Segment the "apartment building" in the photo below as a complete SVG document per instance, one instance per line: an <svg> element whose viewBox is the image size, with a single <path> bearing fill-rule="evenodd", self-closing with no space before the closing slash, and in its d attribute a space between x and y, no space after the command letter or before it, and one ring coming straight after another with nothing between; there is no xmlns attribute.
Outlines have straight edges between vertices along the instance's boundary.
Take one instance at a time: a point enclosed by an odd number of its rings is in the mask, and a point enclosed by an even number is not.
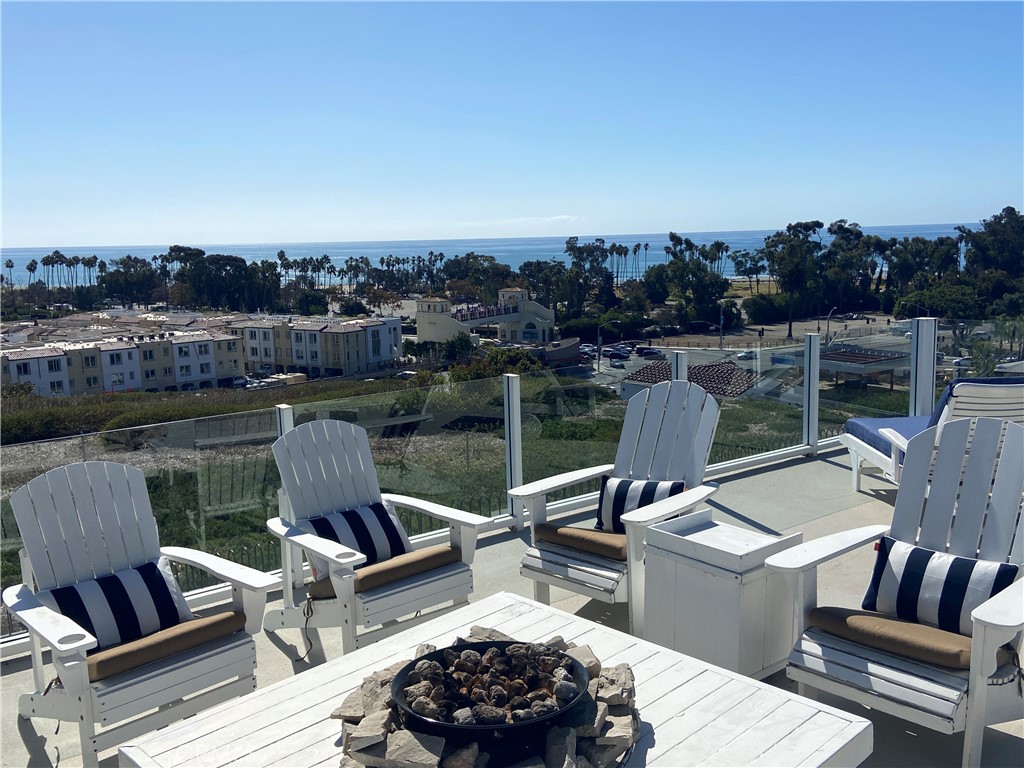
<svg viewBox="0 0 1024 768"><path fill-rule="evenodd" d="M230 387L235 379L245 374L245 359L242 341L231 334L219 331L210 331L209 334L214 345L215 370L217 386Z"/></svg>
<svg viewBox="0 0 1024 768"><path fill-rule="evenodd" d="M4 384L31 383L36 394L42 396L68 396L70 389L65 351L55 346L6 350L0 353L0 381Z"/></svg>
<svg viewBox="0 0 1024 768"><path fill-rule="evenodd" d="M59 345L63 350L65 354L68 377L68 395L99 394L103 392L104 381L102 370L101 353L95 341L87 342L66 342Z"/></svg>
<svg viewBox="0 0 1024 768"><path fill-rule="evenodd" d="M142 389L142 372L139 351L132 337L117 337L116 339L98 342L96 346L101 365L101 379L104 392L124 392Z"/></svg>
<svg viewBox="0 0 1024 768"><path fill-rule="evenodd" d="M152 392L177 391L177 383L171 338L174 333L161 332L137 336L135 342L139 350L143 384L144 390Z"/></svg>
<svg viewBox="0 0 1024 768"><path fill-rule="evenodd" d="M322 376L324 366L323 333L330 326L324 319L319 320L304 320L296 321L290 324L291 348L291 360L290 365L293 370L306 374L313 379Z"/></svg>
<svg viewBox="0 0 1024 768"><path fill-rule="evenodd" d="M213 335L205 330L191 333L176 332L170 338L176 383L181 390L188 391L203 388L211 388L216 386L216 379Z"/></svg>

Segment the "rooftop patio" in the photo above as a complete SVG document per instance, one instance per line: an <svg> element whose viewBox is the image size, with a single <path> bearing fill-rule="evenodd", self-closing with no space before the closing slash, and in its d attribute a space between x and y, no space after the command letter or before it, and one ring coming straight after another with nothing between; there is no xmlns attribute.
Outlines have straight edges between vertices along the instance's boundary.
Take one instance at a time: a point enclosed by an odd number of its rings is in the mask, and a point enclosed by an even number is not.
<svg viewBox="0 0 1024 768"><path fill-rule="evenodd" d="M873 476L866 480L860 494L850 488L847 452L833 449L813 458L788 460L770 466L716 477L722 488L710 503L716 520L762 532L783 534L802 530L806 539L854 526L889 522L896 487ZM76 729L66 725L55 735L52 720L22 721L15 716L17 695L32 686L29 659L25 655L2 662L2 749L4 765L61 766L81 765ZM948 736L912 727L900 720L858 707L851 709L874 722L874 751L866 765L885 766L959 766L963 734ZM476 586L473 601L504 590L532 597L532 584L518 574L519 559L526 547L525 533L505 529L485 534L479 543L475 568ZM314 670L320 659L295 660L305 649L300 630L284 630L276 635L259 634L257 642L259 685L267 685L288 676ZM845 605L859 604L874 556L870 548L863 548L820 570L819 593L824 601ZM1024 754L1024 721L987 728L984 751L984 765L1019 765ZM611 606L553 589L552 605L624 631L626 622L625 604ZM330 630L320 632L330 656L340 654L340 635ZM841 708L856 706L824 694L821 700ZM117 765L116 749L104 754L101 765ZM783 673L776 673L768 681L791 688ZM592 513L582 510L568 515L582 517Z"/></svg>
<svg viewBox="0 0 1024 768"><path fill-rule="evenodd" d="M521 377L514 386L498 381L470 382L436 391L409 390L397 393L145 427L45 443L4 447L3 495L52 466L101 458L144 468L161 530L161 543L201 546L267 571L280 566L278 545L243 545L224 531L226 521L243 522L254 531L276 513L278 477L268 450L270 442L293 424L320 418L341 418L364 425L374 436L373 453L384 490L422 496L493 517L493 525L477 542L472 602L502 591L533 597L533 583L519 574L519 563L528 543L528 532L511 530L505 503L506 465L516 485L556 472L606 462L614 447L624 404L597 382L578 382L549 374ZM805 541L848 528L890 522L897 487L875 475L865 476L860 492L852 490L849 455L832 437L847 416L879 413L829 399L832 383L819 376L817 337L806 341L799 359L755 360L757 382L743 397L726 399L706 478L721 485L709 504L716 521L772 535L802 532ZM33 688L30 659L6 624L2 666L2 765L81 765L77 728L68 723L56 733L54 720L21 720L16 716L18 695ZM821 700L874 721L874 748L868 766L960 765L963 735L946 736L823 694ZM258 682L261 687L316 668L324 658L297 659L307 650L300 629L257 634ZM870 547L864 547L818 569L819 603L859 607L875 556ZM984 765L1020 765L1024 759L1024 718L985 731ZM627 605L601 603L552 587L552 606L627 632ZM593 514L595 488L584 494L552 502L561 521L582 521ZM931 387L926 383L916 393L898 389L900 414L916 396L924 413L931 409ZM216 587L183 580L183 587L205 606L218 599ZM4 523L5 579L19 545L8 517ZM926 368L917 381L935 383L933 349L912 356ZM341 654L340 630L320 630L329 659ZM512 422L502 414L502 400L518 404ZM673 374L685 379L686 359L675 357ZM101 754L103 765L117 765L116 749ZM781 671L767 681L793 690ZM715 362L706 351L692 363ZM827 381L817 387L804 387L805 380ZM508 423L522 423L519 430L506 429ZM269 598L280 605L280 591Z"/></svg>

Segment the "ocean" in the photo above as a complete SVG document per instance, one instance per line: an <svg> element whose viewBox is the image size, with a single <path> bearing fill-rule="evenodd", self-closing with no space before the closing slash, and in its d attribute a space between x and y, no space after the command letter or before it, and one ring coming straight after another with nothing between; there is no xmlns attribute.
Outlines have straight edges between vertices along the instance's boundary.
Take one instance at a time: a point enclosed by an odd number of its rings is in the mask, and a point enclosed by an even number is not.
<svg viewBox="0 0 1024 768"><path fill-rule="evenodd" d="M513 238L344 242L265 243L261 244L219 244L175 243L203 249L207 254L222 254L238 256L249 262L275 259L278 251L283 250L291 260L329 255L336 266L342 266L348 257L367 257L374 266L379 266L382 258L389 255L400 257L427 256L428 252L443 253L449 258L472 252L493 257L516 271L526 261L555 259L568 263L563 247L569 236ZM26 285L29 278L25 265L57 250L68 256L94 256L107 262L129 255L148 259L167 251L168 245L75 246L61 245L26 248L0 248L0 263L13 262L14 285ZM646 267L665 262L666 258L663 248L669 243L667 233L653 234L579 235L579 243L587 243L600 236L609 244L616 243L629 246L628 271L631 276L634 265L642 272ZM732 252L743 250L753 251L764 244L764 239L776 229L709 232L678 232L698 244L709 244L717 239L725 242ZM943 236L956 236L956 224L863 226L863 232L886 238L920 237L934 239ZM631 249L635 243L650 244L646 255L641 247L635 265ZM727 277L734 276L732 263L726 260L725 271ZM41 279L44 273L40 266L34 277ZM964 225L979 230L979 222ZM822 238L827 244L831 238L825 233ZM9 270L2 269L6 280Z"/></svg>

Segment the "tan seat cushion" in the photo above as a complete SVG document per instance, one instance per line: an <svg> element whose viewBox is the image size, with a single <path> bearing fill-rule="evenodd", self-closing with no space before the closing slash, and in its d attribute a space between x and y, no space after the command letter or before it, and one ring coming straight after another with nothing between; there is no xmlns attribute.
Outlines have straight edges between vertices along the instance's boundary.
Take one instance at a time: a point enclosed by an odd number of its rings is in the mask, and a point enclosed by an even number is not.
<svg viewBox="0 0 1024 768"><path fill-rule="evenodd" d="M355 592L358 593L418 575L461 560L461 552L458 548L447 545L438 545L406 553L384 561L365 566L356 570L355 585ZM310 583L307 587L309 596L314 599L331 599L335 597L334 588L329 578Z"/></svg>
<svg viewBox="0 0 1024 768"><path fill-rule="evenodd" d="M87 664L90 682L95 682L131 670L232 634L244 628L246 619L244 612L234 611L196 618L132 641L100 651L88 657Z"/></svg>
<svg viewBox="0 0 1024 768"><path fill-rule="evenodd" d="M971 658L971 638L929 626L906 621L873 612L835 607L818 607L811 610L808 621L811 625L837 636L872 648L940 666L956 669L969 670ZM1010 654L1004 649L1000 648L997 654L998 665L1009 664Z"/></svg>
<svg viewBox="0 0 1024 768"><path fill-rule="evenodd" d="M627 546L625 534L568 526L559 526L552 524L542 524L535 527L535 536L537 540L587 552L614 560L624 562L627 558Z"/></svg>

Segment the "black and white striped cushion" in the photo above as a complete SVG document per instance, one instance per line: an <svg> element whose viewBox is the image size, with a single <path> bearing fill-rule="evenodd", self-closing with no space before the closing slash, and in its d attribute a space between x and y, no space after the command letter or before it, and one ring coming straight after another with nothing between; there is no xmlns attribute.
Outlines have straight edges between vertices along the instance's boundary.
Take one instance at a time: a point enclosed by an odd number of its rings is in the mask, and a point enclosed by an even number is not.
<svg viewBox="0 0 1024 768"><path fill-rule="evenodd" d="M1019 571L1018 565L960 557L911 545L886 536L881 539L872 578L861 606L865 609L968 636L973 634L972 611L1013 582Z"/></svg>
<svg viewBox="0 0 1024 768"><path fill-rule="evenodd" d="M620 518L624 514L673 495L681 493L687 489L683 481L648 481L614 478L606 475L602 477L602 482L595 529L626 533Z"/></svg>
<svg viewBox="0 0 1024 768"><path fill-rule="evenodd" d="M295 524L304 531L335 542L364 554L367 558L365 565L371 565L411 551L412 547L408 536L390 503L386 501L379 501L370 505L351 510L335 512L319 517L300 520ZM328 578L328 564L325 559L306 552L315 580Z"/></svg>
<svg viewBox="0 0 1024 768"><path fill-rule="evenodd" d="M99 645L89 653L134 640L194 618L171 571L168 559L161 557L154 561L92 580L39 592L37 596L41 603L73 620L97 639Z"/></svg>

